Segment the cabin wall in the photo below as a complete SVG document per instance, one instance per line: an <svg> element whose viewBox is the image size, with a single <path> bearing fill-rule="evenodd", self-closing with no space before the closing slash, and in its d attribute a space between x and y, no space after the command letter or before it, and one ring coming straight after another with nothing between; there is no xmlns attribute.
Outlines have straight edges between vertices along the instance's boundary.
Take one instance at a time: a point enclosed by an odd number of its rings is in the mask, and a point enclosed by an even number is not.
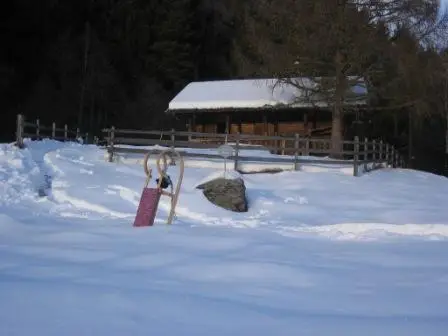
<svg viewBox="0 0 448 336"><path fill-rule="evenodd" d="M289 111L282 113L278 112L269 114L253 111L255 112L235 113L208 113L196 114L194 118L191 116L185 116L191 124L190 129L195 132L216 133L223 133L227 132L233 134L240 133L245 134L268 135L290 135L298 133L302 136L313 135L315 130L325 129L321 132L317 132L320 136L328 134L331 127L331 112L319 111L317 114L316 111L305 112L301 111Z"/></svg>
<svg viewBox="0 0 448 336"><path fill-rule="evenodd" d="M277 130L276 129L276 125L272 123L268 123L266 126L262 123L254 123L230 124L229 134L243 133L241 134L274 135L278 134L282 135L299 134L303 136L307 135L310 132L317 129L331 128L331 121L328 122L323 122L317 123L316 128L308 127L302 122L278 123ZM192 132L219 133L217 124L199 124L192 128Z"/></svg>

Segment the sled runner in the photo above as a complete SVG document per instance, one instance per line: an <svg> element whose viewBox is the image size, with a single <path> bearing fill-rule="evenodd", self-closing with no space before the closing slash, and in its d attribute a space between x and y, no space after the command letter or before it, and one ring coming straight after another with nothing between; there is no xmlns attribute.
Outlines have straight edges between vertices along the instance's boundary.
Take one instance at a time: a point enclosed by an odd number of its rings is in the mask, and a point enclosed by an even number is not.
<svg viewBox="0 0 448 336"><path fill-rule="evenodd" d="M152 226L154 223L161 195L167 196L171 198L170 211L167 220L167 224L172 224L178 199L184 171L184 162L180 154L173 149L168 149L160 153L156 162L157 170L159 176L156 180L156 187L150 187L148 186L152 178L152 169L148 167L148 161L150 153L146 154L143 163L144 170L146 175L146 179L134 223L134 227ZM178 179L175 188L170 177L167 173L169 165L177 166L179 170ZM166 191L169 186L170 192ZM167 162L169 158L170 163ZM178 164L175 163L177 160Z"/></svg>

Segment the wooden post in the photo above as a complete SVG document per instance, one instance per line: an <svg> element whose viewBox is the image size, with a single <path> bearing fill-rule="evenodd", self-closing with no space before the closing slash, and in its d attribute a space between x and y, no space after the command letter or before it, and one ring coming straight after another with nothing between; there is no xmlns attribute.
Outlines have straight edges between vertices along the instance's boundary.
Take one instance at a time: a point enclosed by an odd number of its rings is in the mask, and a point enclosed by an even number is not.
<svg viewBox="0 0 448 336"><path fill-rule="evenodd" d="M23 140L24 128L24 118L22 114L18 114L17 116L16 127L16 146L20 148L23 148L24 146Z"/></svg>
<svg viewBox="0 0 448 336"><path fill-rule="evenodd" d="M193 132L192 129L192 120L191 116L188 120L188 132L191 132L189 133ZM190 142L192 141L192 137L190 133L188 136L188 141Z"/></svg>
<svg viewBox="0 0 448 336"><path fill-rule="evenodd" d="M309 137L306 138L305 147L305 151L304 155L309 156L310 154L310 141Z"/></svg>
<svg viewBox="0 0 448 336"><path fill-rule="evenodd" d="M369 158L369 153L368 155L369 145L367 136L364 140L364 149L363 162L364 170L367 170L367 162Z"/></svg>
<svg viewBox="0 0 448 336"><path fill-rule="evenodd" d="M372 169L375 169L376 167L377 151L377 147L376 140L372 140L372 162L373 160L372 165Z"/></svg>
<svg viewBox="0 0 448 336"><path fill-rule="evenodd" d="M40 138L40 121L38 118L36 121L36 136L39 140Z"/></svg>
<svg viewBox="0 0 448 336"><path fill-rule="evenodd" d="M235 149L234 166L234 170L237 171L238 171L238 163L239 151L240 135L238 132L235 136L235 143L236 141Z"/></svg>
<svg viewBox="0 0 448 336"><path fill-rule="evenodd" d="M115 128L113 125L110 130L110 135L108 141L109 142L108 146L109 156L108 160L109 162L113 162L114 156L114 144L115 132Z"/></svg>
<svg viewBox="0 0 448 336"><path fill-rule="evenodd" d="M263 113L263 135L266 136L268 135L268 127L267 114L265 113ZM261 144L265 146L268 146L268 140L263 140L265 141L261 141Z"/></svg>
<svg viewBox="0 0 448 336"><path fill-rule="evenodd" d="M52 124L52 138L53 140L56 136L56 124L54 121Z"/></svg>
<svg viewBox="0 0 448 336"><path fill-rule="evenodd" d="M175 130L173 127L171 130L171 147L173 151L175 147Z"/></svg>
<svg viewBox="0 0 448 336"><path fill-rule="evenodd" d="M354 164L354 175L355 177L359 176L359 137L357 136L355 136L354 141L354 160L353 158Z"/></svg>
<svg viewBox="0 0 448 336"><path fill-rule="evenodd" d="M285 155L286 141L287 140L281 140L281 155Z"/></svg>
<svg viewBox="0 0 448 336"><path fill-rule="evenodd" d="M380 140L379 151L379 158L381 165L383 161L383 149L384 143L383 145L383 140Z"/></svg>
<svg viewBox="0 0 448 336"><path fill-rule="evenodd" d="M368 151L368 139L366 138L365 137L363 143L362 148L363 148L362 152L363 162L365 162L368 158L367 149ZM361 149L361 146L360 147Z"/></svg>
<svg viewBox="0 0 448 336"><path fill-rule="evenodd" d="M299 144L300 138L299 134L296 133L295 136L294 147L295 151L294 162L294 170L299 170L299 165L298 161L299 153Z"/></svg>
<svg viewBox="0 0 448 336"><path fill-rule="evenodd" d="M196 114L193 114L192 119L192 132L197 132L196 118Z"/></svg>
<svg viewBox="0 0 448 336"><path fill-rule="evenodd" d="M390 162L389 160L391 159L389 159L390 155L389 153L390 149L390 145L388 144L386 144L385 153L385 160L388 167Z"/></svg>
<svg viewBox="0 0 448 336"><path fill-rule="evenodd" d="M76 130L76 139L79 139L80 134L80 130L78 127Z"/></svg>
<svg viewBox="0 0 448 336"><path fill-rule="evenodd" d="M68 139L68 127L66 123L64 126L64 140L67 141Z"/></svg>
<svg viewBox="0 0 448 336"><path fill-rule="evenodd" d="M276 118L274 122L274 133L276 137L279 135L279 125L278 118ZM276 148L275 154L280 154L279 145L280 143L278 139L274 141L274 145Z"/></svg>
<svg viewBox="0 0 448 336"><path fill-rule="evenodd" d="M113 162L114 150L114 142L115 132L115 128L116 127L112 126L108 133L109 133L108 142L109 162Z"/></svg>
<svg viewBox="0 0 448 336"><path fill-rule="evenodd" d="M396 151L395 147L393 147L392 154L392 164L393 168L397 168L397 160L396 162L397 156L397 149Z"/></svg>
<svg viewBox="0 0 448 336"><path fill-rule="evenodd" d="M394 168L395 168L394 166L395 150L394 146L391 146L390 161L391 166Z"/></svg>
<svg viewBox="0 0 448 336"><path fill-rule="evenodd" d="M89 134L87 131L85 134L85 138L84 143L87 144L89 143Z"/></svg>

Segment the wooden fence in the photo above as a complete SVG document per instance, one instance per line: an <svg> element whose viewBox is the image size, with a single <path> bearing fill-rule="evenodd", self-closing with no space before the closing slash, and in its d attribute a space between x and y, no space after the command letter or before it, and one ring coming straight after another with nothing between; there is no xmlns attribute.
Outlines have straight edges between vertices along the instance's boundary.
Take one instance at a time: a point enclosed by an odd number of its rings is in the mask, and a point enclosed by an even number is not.
<svg viewBox="0 0 448 336"><path fill-rule="evenodd" d="M80 138L82 138L85 144L88 140L88 133L82 134L79 128L73 129L69 129L68 125L66 124L61 127L57 127L54 121L51 126L46 126L41 124L39 118L33 122L28 122L22 114L17 115L16 130L16 145L22 148L24 146L23 142L24 138L30 138L33 140L39 140L47 138L62 141L76 141Z"/></svg>
<svg viewBox="0 0 448 336"><path fill-rule="evenodd" d="M247 134L225 134L190 132L185 132L172 130L168 131L152 131L121 129L111 128L102 130L106 143L106 147L109 154L109 161L112 162L115 154L120 153L137 153L142 154L147 153L149 149L138 147L157 145L174 148L209 149L217 148L222 144L227 143L233 146L235 151L233 156L228 159L234 161L235 170L238 170L238 162L293 163L295 170L299 169L300 164L343 165L353 166L353 176L359 176L360 168L367 170L380 168L386 163L395 167L400 167L404 163L396 149L392 146L381 141L365 139L361 140L357 137L352 141L343 141L341 154L344 160L329 159L320 157L330 155L332 151L330 139L321 139L300 137L297 133L293 136L267 136ZM281 155L270 157L243 156L241 150L256 150L263 149ZM217 153L194 153L183 150L182 155L186 157L210 159L219 159L222 157ZM304 158L304 156L313 156L313 158ZM159 152L153 148L152 152ZM122 145L134 146L128 147Z"/></svg>

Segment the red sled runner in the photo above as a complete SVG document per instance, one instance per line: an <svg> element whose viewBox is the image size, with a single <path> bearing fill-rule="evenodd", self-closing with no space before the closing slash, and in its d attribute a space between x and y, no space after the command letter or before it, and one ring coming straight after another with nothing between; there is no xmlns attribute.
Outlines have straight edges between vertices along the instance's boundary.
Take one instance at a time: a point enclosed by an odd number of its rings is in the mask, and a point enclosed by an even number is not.
<svg viewBox="0 0 448 336"><path fill-rule="evenodd" d="M173 149L172 149L161 152L156 162L159 175L159 179L156 179L157 186L153 188L148 187L152 177L152 170L148 166L148 161L150 154L146 154L143 164L145 173L147 177L144 186L133 227L139 227L152 226L154 223L161 195L167 196L171 198L171 207L167 221L167 224L172 224L178 199L184 171L184 162L180 154ZM178 162L179 171L178 180L175 189L170 177L167 173L168 167L168 159L170 159L170 165L176 165L174 155ZM170 188L170 192L165 191L169 186Z"/></svg>

